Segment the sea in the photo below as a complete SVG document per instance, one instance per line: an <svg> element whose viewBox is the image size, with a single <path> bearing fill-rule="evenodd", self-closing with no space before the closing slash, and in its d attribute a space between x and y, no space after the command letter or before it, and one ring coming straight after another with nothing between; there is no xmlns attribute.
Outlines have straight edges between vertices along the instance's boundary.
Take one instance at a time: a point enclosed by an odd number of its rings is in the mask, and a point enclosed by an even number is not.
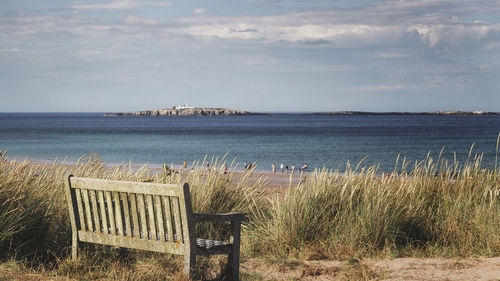
<svg viewBox="0 0 500 281"><path fill-rule="evenodd" d="M280 164L298 167L307 164L309 171L320 168L345 170L348 163L352 166L368 166L377 165L380 172L392 172L405 157L410 164L427 159L428 155L436 161L439 157L450 162L466 163L470 155L483 154L482 167L493 169L497 155L497 138L500 131L500 116L490 115L475 116L471 115L319 115L285 114L236 116L204 116L174 117L142 116L106 116L102 113L0 113L0 150L7 151L8 160L22 160L26 158L36 162L48 162L65 160L69 163L95 153L109 165L121 163L147 164L153 167L165 164L177 167L185 161L189 166L204 159L223 158L229 163L234 162L241 170L246 163L255 163L258 171L269 172L273 163L279 168Z"/></svg>

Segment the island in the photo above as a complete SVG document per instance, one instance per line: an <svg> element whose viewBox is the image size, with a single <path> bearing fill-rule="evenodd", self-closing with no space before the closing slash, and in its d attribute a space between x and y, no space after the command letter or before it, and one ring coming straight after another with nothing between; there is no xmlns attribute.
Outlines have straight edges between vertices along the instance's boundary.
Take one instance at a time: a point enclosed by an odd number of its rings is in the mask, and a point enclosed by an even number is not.
<svg viewBox="0 0 500 281"><path fill-rule="evenodd" d="M139 111L134 112L116 113L106 113L105 116L218 116L241 115L256 115L259 113L253 113L248 111L236 110L224 108L205 108L194 107L186 105L182 105L178 106L174 106L169 109L158 109Z"/></svg>
<svg viewBox="0 0 500 281"><path fill-rule="evenodd" d="M236 110L224 108L196 107L185 105L178 106L174 106L168 109L156 109L132 112L116 113L105 113L104 116L221 116L244 115L500 115L500 112L478 111L456 111L458 110L442 111L416 112L378 112L356 111L339 111L323 112L301 113L259 113L240 110Z"/></svg>

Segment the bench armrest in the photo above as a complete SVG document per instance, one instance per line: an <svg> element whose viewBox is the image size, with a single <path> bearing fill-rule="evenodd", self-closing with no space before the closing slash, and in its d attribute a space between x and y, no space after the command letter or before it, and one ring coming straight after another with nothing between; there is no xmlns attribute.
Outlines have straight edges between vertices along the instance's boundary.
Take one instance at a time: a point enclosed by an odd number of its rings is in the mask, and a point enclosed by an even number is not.
<svg viewBox="0 0 500 281"><path fill-rule="evenodd" d="M241 213L230 213L218 214L198 213L193 213L194 222L220 221L229 221L233 222L240 221L238 222L244 221L248 220L247 219L246 215Z"/></svg>

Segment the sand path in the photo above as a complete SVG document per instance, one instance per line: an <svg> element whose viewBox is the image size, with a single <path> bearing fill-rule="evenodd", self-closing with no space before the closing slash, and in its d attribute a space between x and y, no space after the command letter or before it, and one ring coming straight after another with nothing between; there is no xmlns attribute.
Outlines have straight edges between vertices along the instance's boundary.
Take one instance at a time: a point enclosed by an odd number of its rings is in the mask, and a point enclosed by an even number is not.
<svg viewBox="0 0 500 281"><path fill-rule="evenodd" d="M433 281L450 280L487 280L489 281L500 280L500 257L493 258L464 258L460 259L442 258L401 258L381 260L363 260L358 263L351 263L344 261L307 261L298 266L291 267L272 264L268 264L258 260L249 260L242 263L242 271L250 273L256 273L263 277L263 280L313 280L317 281L330 280L411 280L420 281L429 280Z"/></svg>

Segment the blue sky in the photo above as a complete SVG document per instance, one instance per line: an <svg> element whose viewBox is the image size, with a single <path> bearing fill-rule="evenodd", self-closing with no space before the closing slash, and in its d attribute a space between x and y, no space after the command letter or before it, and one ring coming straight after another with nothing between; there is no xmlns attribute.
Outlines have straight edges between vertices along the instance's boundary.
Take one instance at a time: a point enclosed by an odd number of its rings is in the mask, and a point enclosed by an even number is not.
<svg viewBox="0 0 500 281"><path fill-rule="evenodd" d="M248 0L179 1L103 0L88 1L52 0L0 0L0 112L109 112L164 108L186 103L196 106L217 106L255 111L333 111L342 110L387 111L478 110L500 111L500 0L400 0L396 1Z"/></svg>

